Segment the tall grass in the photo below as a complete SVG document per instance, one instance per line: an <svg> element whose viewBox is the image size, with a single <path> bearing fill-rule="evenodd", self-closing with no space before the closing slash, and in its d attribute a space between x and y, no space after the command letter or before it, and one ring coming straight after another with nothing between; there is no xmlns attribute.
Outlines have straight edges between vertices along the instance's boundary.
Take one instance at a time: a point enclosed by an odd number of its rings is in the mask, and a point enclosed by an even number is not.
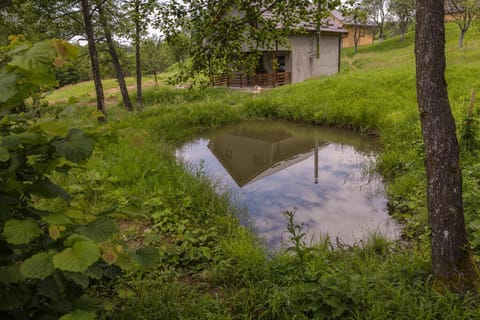
<svg viewBox="0 0 480 320"><path fill-rule="evenodd" d="M118 221L130 223L133 229L124 228L125 240L133 245L155 245L161 254L161 264L149 270L134 270L107 286L98 286L104 318L184 319L480 319L476 297L470 295L438 294L432 290L425 197L425 176L423 166L423 148L416 102L413 45L413 34L408 34L404 41L393 39L360 49L356 55L347 49L343 55L343 70L341 74L274 89L255 96L221 89L197 90L179 90L167 87L146 89L144 95L146 110L128 114L119 106L109 109L111 134L103 137L85 171L77 171L66 184L71 192L83 192L86 203L94 213L111 210ZM292 244L293 250L275 253L266 252L248 229L241 227L236 216L239 212L230 204L228 194L217 194L210 179L200 171L190 174L177 162L173 154L176 147L201 132L243 120L270 118L313 124L345 127L377 135L382 148L377 168L385 177L392 214L404 223L404 241L390 242L375 233L361 243L347 248L333 250L327 240L313 247ZM471 33L467 34L467 50L456 49L456 26L449 24L447 28L447 77L452 108L460 128L471 91L479 86L480 57L479 42ZM470 238L475 245L480 246L479 220L478 216L480 181L478 155L463 150L462 160L465 176L465 197L467 220L471 232Z"/></svg>

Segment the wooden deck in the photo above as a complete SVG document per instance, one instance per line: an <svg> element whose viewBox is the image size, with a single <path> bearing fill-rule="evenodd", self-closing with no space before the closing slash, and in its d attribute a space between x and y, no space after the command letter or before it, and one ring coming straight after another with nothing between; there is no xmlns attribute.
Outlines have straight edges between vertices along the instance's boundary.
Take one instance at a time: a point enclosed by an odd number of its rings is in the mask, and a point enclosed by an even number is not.
<svg viewBox="0 0 480 320"><path fill-rule="evenodd" d="M216 86L237 87L239 88L256 86L257 85L263 87L275 87L280 86L291 83L291 72L276 72L278 73L257 74L253 75L249 75L238 73L230 75L223 75L213 76L212 81L213 85Z"/></svg>

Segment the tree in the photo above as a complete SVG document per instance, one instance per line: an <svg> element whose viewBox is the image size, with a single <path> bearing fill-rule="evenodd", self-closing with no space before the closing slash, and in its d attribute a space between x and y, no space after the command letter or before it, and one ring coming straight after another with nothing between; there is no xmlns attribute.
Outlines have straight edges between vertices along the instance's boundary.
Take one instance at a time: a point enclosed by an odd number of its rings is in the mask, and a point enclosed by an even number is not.
<svg viewBox="0 0 480 320"><path fill-rule="evenodd" d="M141 48L141 53L142 63L147 74L153 74L155 78L155 85L158 86L158 82L157 75L158 73L166 70L169 66L173 64L174 60L173 54L171 53L167 43L162 41L158 37L153 37L143 41Z"/></svg>
<svg viewBox="0 0 480 320"><path fill-rule="evenodd" d="M80 24L71 24L72 16L76 15L80 19L78 13L74 13L63 10L67 7L71 7L71 1L37 0L11 0L5 1L0 1L0 43L8 44L7 39L9 35L21 34L33 41L38 41L47 38L53 38L70 39L81 33L82 27Z"/></svg>
<svg viewBox="0 0 480 320"><path fill-rule="evenodd" d="M90 6L89 0L81 0L81 6L84 23L85 32L87 37L88 45L93 76L95 87L97 104L97 108L104 116L103 118L99 118L100 121L106 121L106 114L103 86L101 81L100 68L97 49L96 44L96 39L94 35L94 31L92 21L92 15L93 13Z"/></svg>
<svg viewBox="0 0 480 320"><path fill-rule="evenodd" d="M354 27L354 33L353 37L354 43L354 50L356 54L358 51L358 44L360 39L362 35L360 26L366 24L367 20L367 9L362 0L350 0L345 2L345 5L342 10L343 15L350 19Z"/></svg>
<svg viewBox="0 0 480 320"><path fill-rule="evenodd" d="M123 5L126 15L130 20L130 25L132 26L133 32L126 32L127 36L132 39L135 49L135 56L136 84L137 88L136 103L137 110L141 110L143 106L142 95L142 76L141 49L142 36L144 37L151 22L151 17L157 8L157 4L155 0L124 0Z"/></svg>
<svg viewBox="0 0 480 320"><path fill-rule="evenodd" d="M377 26L379 35L378 36L381 41L383 41L385 37L384 32L385 20L389 17L389 12L387 9L387 0L364 0L368 12Z"/></svg>
<svg viewBox="0 0 480 320"><path fill-rule="evenodd" d="M98 10L100 23L103 28L103 30L108 48L111 58L112 63L114 67L116 76L119 84L120 91L122 96L123 102L127 111L133 111L133 107L130 98L126 84L124 73L119 58L112 35L111 27L107 20L106 14L104 12L103 5L99 5Z"/></svg>
<svg viewBox="0 0 480 320"><path fill-rule="evenodd" d="M469 29L472 21L480 10L480 2L477 0L446 0L445 3L448 9L449 13L454 19L454 21L458 26L460 30L459 49L463 47L464 36Z"/></svg>
<svg viewBox="0 0 480 320"><path fill-rule="evenodd" d="M413 19L415 12L415 0L390 0L389 5L389 10L392 15L396 16L399 25L401 36L402 41L404 40L405 34L410 23Z"/></svg>
<svg viewBox="0 0 480 320"><path fill-rule="evenodd" d="M427 204L431 229L432 265L436 288L444 288L461 293L473 288L478 288L480 278L478 270L469 248L466 234L463 211L462 194L462 177L459 162L459 150L455 126L448 98L447 86L444 74L446 65L445 52L444 6L442 1L434 0L417 0L416 31L415 45L417 96L425 151L427 180Z"/></svg>

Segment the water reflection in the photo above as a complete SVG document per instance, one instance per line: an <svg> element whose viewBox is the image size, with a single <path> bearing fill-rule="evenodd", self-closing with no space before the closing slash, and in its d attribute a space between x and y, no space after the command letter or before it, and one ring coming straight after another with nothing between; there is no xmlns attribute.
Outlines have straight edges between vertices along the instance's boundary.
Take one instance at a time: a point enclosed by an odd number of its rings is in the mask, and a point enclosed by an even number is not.
<svg viewBox="0 0 480 320"><path fill-rule="evenodd" d="M351 243L361 239L366 233L376 230L391 238L395 236L397 228L395 222L387 214L383 186L378 176L374 174L366 174L366 166L375 160L373 147L371 141L352 132L333 129L306 127L276 122L261 121L243 123L236 126L218 131L184 146L176 152L178 157L195 166L202 165L206 173L222 180L223 185L234 192L239 203L246 206L259 234L272 249L278 247L289 238L285 233L286 219L281 212L297 208L296 221L304 224L310 235L314 236L314 241L322 234L328 234L333 239L338 238L345 243Z"/></svg>

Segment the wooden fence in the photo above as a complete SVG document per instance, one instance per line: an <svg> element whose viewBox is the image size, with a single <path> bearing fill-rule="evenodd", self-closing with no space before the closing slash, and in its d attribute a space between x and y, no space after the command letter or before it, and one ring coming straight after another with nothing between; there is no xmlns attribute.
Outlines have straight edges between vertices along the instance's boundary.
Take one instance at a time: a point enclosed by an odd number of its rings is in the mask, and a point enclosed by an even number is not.
<svg viewBox="0 0 480 320"><path fill-rule="evenodd" d="M291 83L291 72L278 72L276 73L258 74L252 75L248 75L240 73L233 74L229 75L221 75L213 76L212 80L213 86L240 87L240 88L247 87L251 87L257 85L263 87L275 87L280 86Z"/></svg>

